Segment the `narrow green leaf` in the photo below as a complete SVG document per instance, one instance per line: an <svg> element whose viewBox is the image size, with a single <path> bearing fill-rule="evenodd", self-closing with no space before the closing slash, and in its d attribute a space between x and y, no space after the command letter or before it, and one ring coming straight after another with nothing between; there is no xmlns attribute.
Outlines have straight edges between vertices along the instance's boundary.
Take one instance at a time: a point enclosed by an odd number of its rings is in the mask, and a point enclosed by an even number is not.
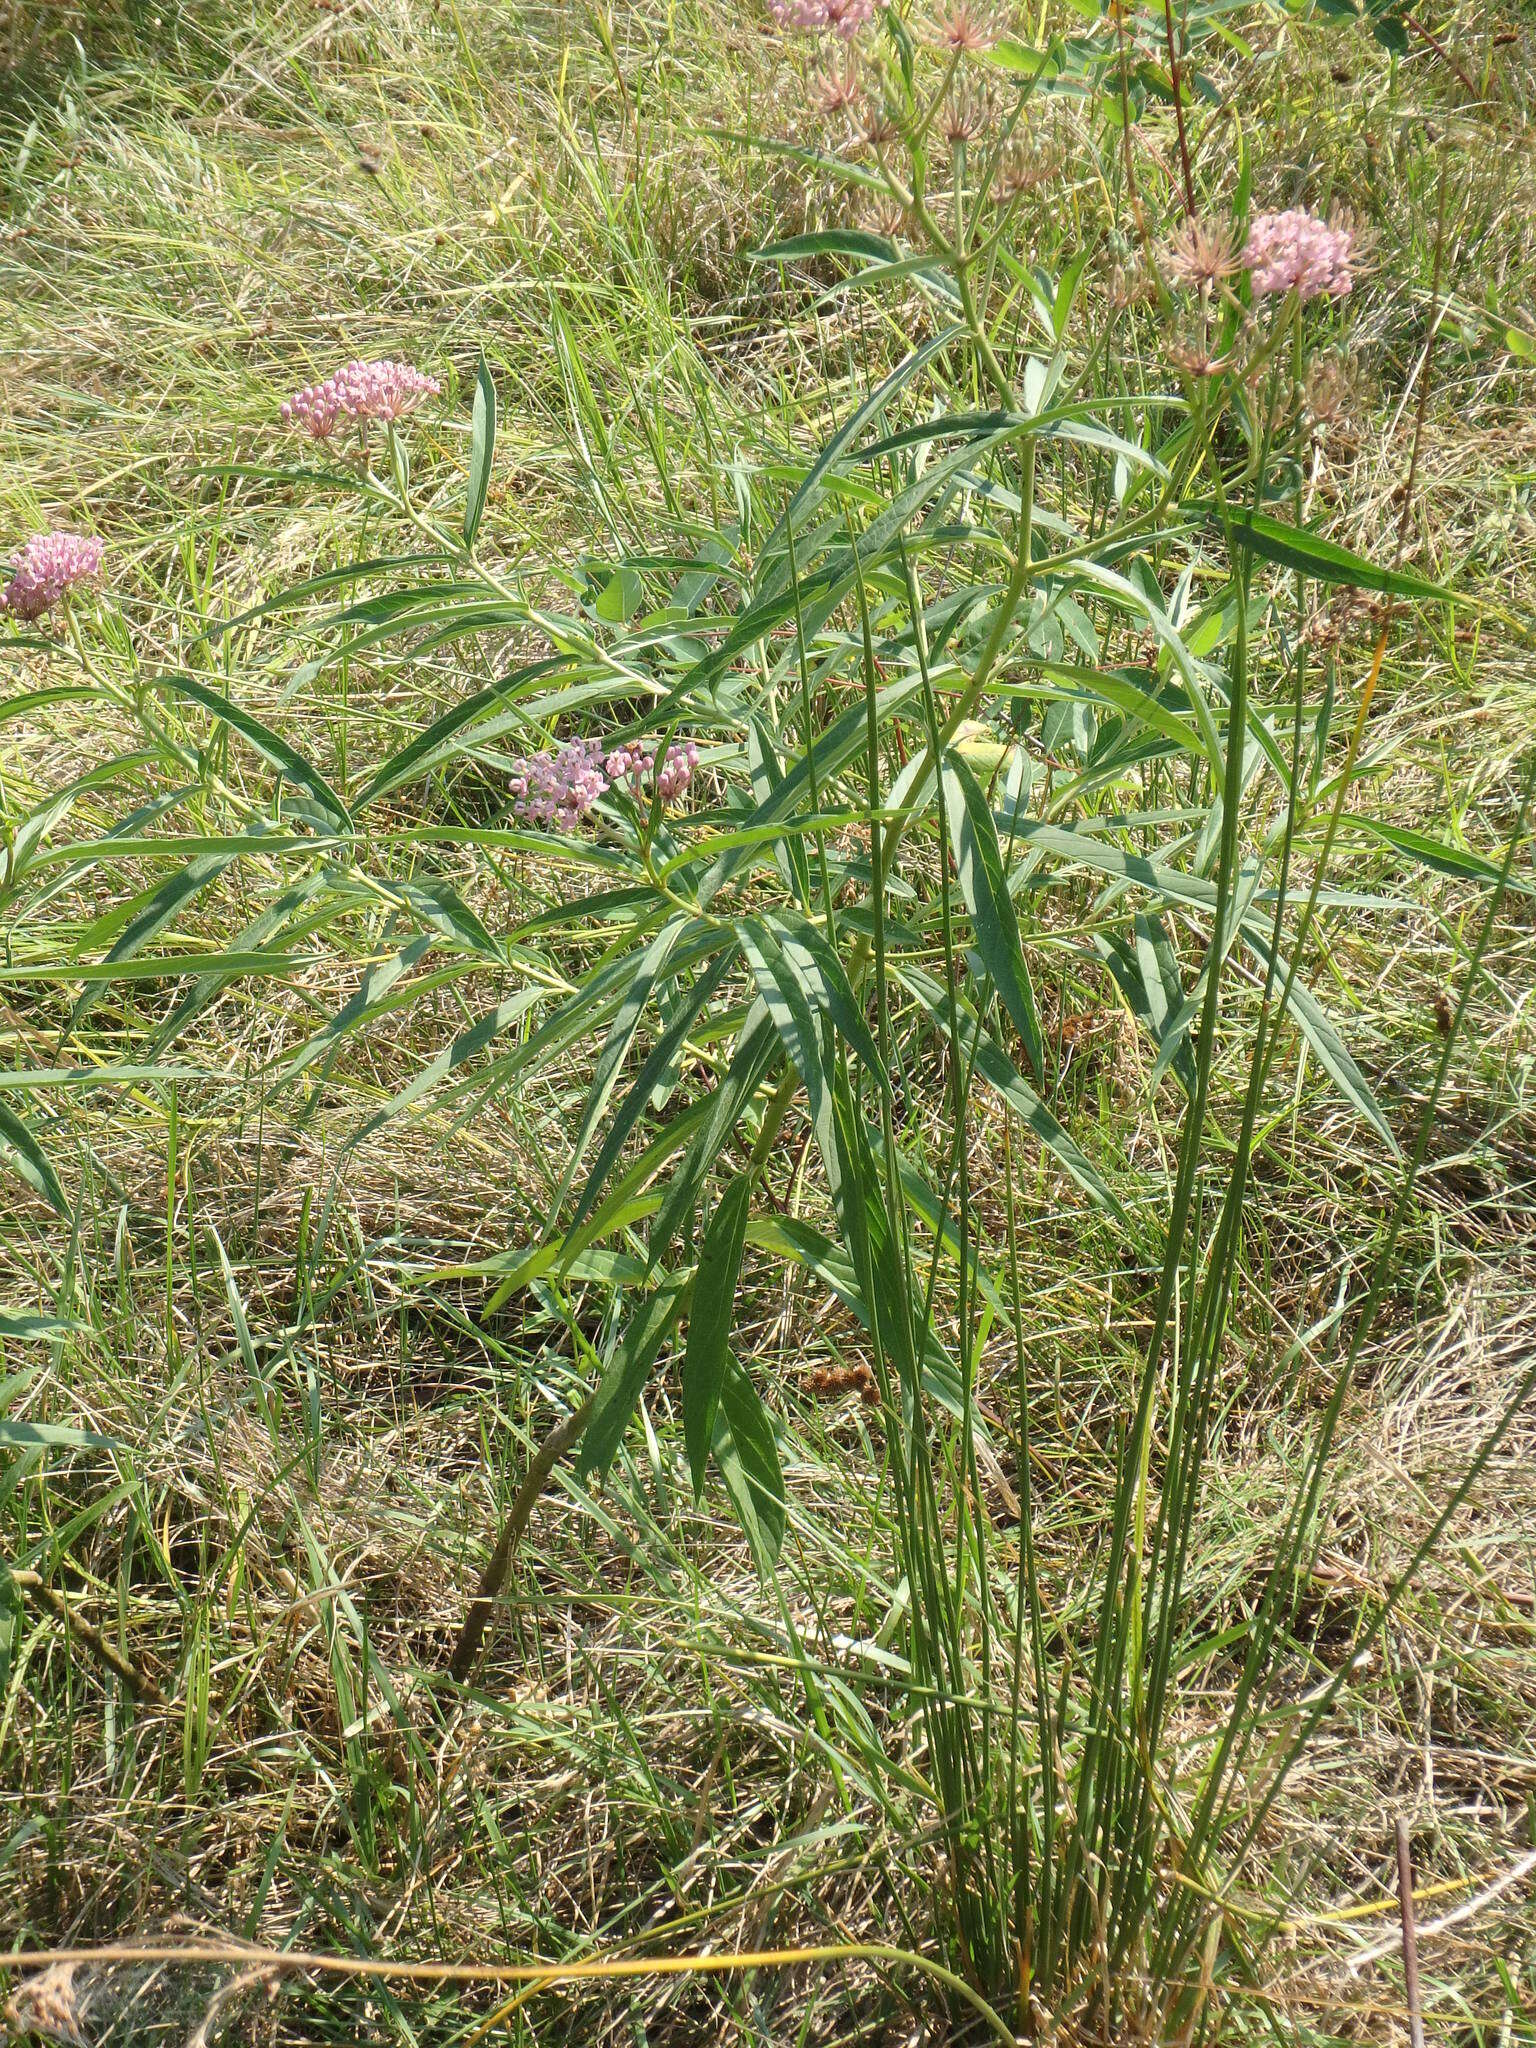
<svg viewBox="0 0 1536 2048"><path fill-rule="evenodd" d="M696 1497L700 1497L714 1434L715 1416L725 1369L752 1186L752 1172L743 1170L732 1179L715 1210L704 1235L692 1296L682 1374L682 1389L685 1435Z"/></svg>
<svg viewBox="0 0 1536 2048"><path fill-rule="evenodd" d="M1290 1006L1301 1029L1324 1068L1349 1103L1378 1133L1394 1157L1401 1157L1399 1145L1361 1071L1332 1022L1313 993L1298 975L1291 987ZM1243 936L1263 963L1268 964L1272 955L1268 935L1250 924L1245 926ZM1278 984L1282 986L1290 968L1283 957L1275 955L1274 969Z"/></svg>
<svg viewBox="0 0 1536 2048"><path fill-rule="evenodd" d="M617 1453L643 1387L661 1347L680 1314L686 1286L671 1275L642 1305L622 1336L598 1386L577 1459L578 1477L606 1470Z"/></svg>
<svg viewBox="0 0 1536 2048"><path fill-rule="evenodd" d="M976 947L1018 1031L1030 1065L1038 1079L1044 1073L1044 1050L1034 995L1023 952L1022 941L992 815L985 796L961 756L951 749L944 756L943 773L948 828L964 900L972 915Z"/></svg>
<svg viewBox="0 0 1536 2048"><path fill-rule="evenodd" d="M748 917L739 926L741 946L761 996L788 1055L806 1089L812 1122L835 1206L842 1220L842 1156L834 1118L833 1085L821 1032L797 977L791 972L777 940L764 923Z"/></svg>
<svg viewBox="0 0 1536 2048"><path fill-rule="evenodd" d="M0 1310L0 1339L19 1341L47 1339L66 1334L87 1326L76 1320L53 1315L11 1310Z"/></svg>
<svg viewBox="0 0 1536 2048"><path fill-rule="evenodd" d="M709 1098L705 1117L666 1193L649 1236L647 1248L649 1269L655 1270L692 1210L706 1175L722 1153L746 1105L766 1073L780 1041L760 997L754 1001L743 1022L727 1074Z"/></svg>
<svg viewBox="0 0 1536 2048"><path fill-rule="evenodd" d="M497 402L495 388L485 357L482 351L478 359L466 501L462 531L466 548L473 548L483 516L494 458L497 424Z"/></svg>
<svg viewBox="0 0 1536 2048"><path fill-rule="evenodd" d="M1185 996L1172 946L1161 920L1156 915L1138 912L1134 918L1134 945L1118 933L1101 933L1095 936L1094 946L1123 992L1133 1012L1159 1050L1153 1077L1153 1087L1170 1064L1187 1094L1193 1093L1195 1070L1187 1030L1195 1009Z"/></svg>
<svg viewBox="0 0 1536 2048"><path fill-rule="evenodd" d="M477 915L467 905L447 881L437 878L395 879L388 886L424 923L443 936L456 940L473 954L503 964L503 952Z"/></svg>
<svg viewBox="0 0 1536 2048"><path fill-rule="evenodd" d="M761 921L778 941L783 959L808 999L821 1009L885 1094L890 1094L890 1083L871 1030L840 960L820 932L805 919L792 912L766 913Z"/></svg>
<svg viewBox="0 0 1536 2048"><path fill-rule="evenodd" d="M191 902L229 866L234 855L222 854L194 859L163 882L125 926L100 966L107 969L132 958L166 927L184 905ZM97 998L89 984L72 1009L68 1031L77 1031ZM80 950L89 952L100 939L101 920L97 920L81 937Z"/></svg>
<svg viewBox="0 0 1536 2048"><path fill-rule="evenodd" d="M797 235L747 252L747 260L756 263L791 262L828 254L854 256L873 261L886 262L897 260L897 246L886 238L868 231L833 229Z"/></svg>
<svg viewBox="0 0 1536 2048"><path fill-rule="evenodd" d="M275 766L289 783L306 792L337 830L350 835L353 823L345 805L319 772L291 745L234 702L184 674L166 672L156 678L156 686L196 703L217 719L240 733L270 765Z"/></svg>
<svg viewBox="0 0 1536 2048"><path fill-rule="evenodd" d="M1348 821L1350 828L1365 832L1432 870L1452 877L1492 883L1498 881L1500 870L1496 864L1469 850L1456 847L1434 837L1364 814L1350 814ZM1511 874L1506 885L1510 891L1527 895L1536 894L1536 882Z"/></svg>
<svg viewBox="0 0 1536 2048"><path fill-rule="evenodd" d="M665 1032L659 1038L619 1107L581 1194L569 1229L573 1234L587 1217L661 1077L665 1074L698 1017L735 961L736 947L730 944L703 975L680 997L677 1012Z"/></svg>
<svg viewBox="0 0 1536 2048"><path fill-rule="evenodd" d="M1381 566L1305 528L1291 526L1260 512L1249 512L1233 524L1232 535L1236 544L1279 566L1292 568L1323 582L1373 590L1405 598L1444 600L1451 595L1445 588L1412 573ZM1210 501L1186 502L1187 511L1204 511L1214 518L1216 506Z"/></svg>
<svg viewBox="0 0 1536 2048"><path fill-rule="evenodd" d="M760 1573L767 1578L782 1548L786 1517L784 1481L772 1419L750 1378L733 1353L727 1356L714 1425L713 1454Z"/></svg>
<svg viewBox="0 0 1536 2048"><path fill-rule="evenodd" d="M0 1419L0 1450L26 1450L40 1448L74 1449L79 1448L112 1448L114 1439L69 1426Z"/></svg>
<svg viewBox="0 0 1536 2048"><path fill-rule="evenodd" d="M1003 1097L1060 1163L1096 1202L1124 1221L1125 1211L1095 1168L1062 1125L1044 1105L995 1040L983 1031L976 1039L975 1070ZM940 983L916 967L904 962L895 972L926 1009L936 1026L948 1037L949 1024L945 991ZM974 1014L967 1003L960 1003L962 1054L969 1051L973 1038Z"/></svg>
<svg viewBox="0 0 1536 2048"><path fill-rule="evenodd" d="M594 1070L581 1120L553 1205L557 1209L567 1193L584 1156L588 1143L607 1107L647 1006L665 977L669 961L690 921L684 913L673 915L634 960L630 985L623 997Z"/></svg>
<svg viewBox="0 0 1536 2048"><path fill-rule="evenodd" d="M292 1058L281 1074L284 1082L290 1082L322 1055L335 1047L339 1040L375 1013L376 1007L401 976L412 970L436 943L431 933L417 936L405 948L367 968L355 992Z"/></svg>
<svg viewBox="0 0 1536 2048"><path fill-rule="evenodd" d="M772 572L763 579L763 595L786 588L791 581L784 539L786 529L793 524L798 535L802 528L801 515L808 515L821 496L823 481L864 429L882 413L910 381L964 331L958 324L942 328L905 358L829 439L795 492L760 553L762 561L773 563ZM802 579L806 564L801 562Z"/></svg>
<svg viewBox="0 0 1536 2048"><path fill-rule="evenodd" d="M530 685L546 675L569 668L569 656L559 655L516 669L451 709L382 764L355 800L358 812L459 752L458 735L503 702L515 699Z"/></svg>
<svg viewBox="0 0 1536 2048"><path fill-rule="evenodd" d="M14 1171L62 1217L68 1214L64 1193L53 1167L27 1127L4 1102L0 1100L0 1163Z"/></svg>

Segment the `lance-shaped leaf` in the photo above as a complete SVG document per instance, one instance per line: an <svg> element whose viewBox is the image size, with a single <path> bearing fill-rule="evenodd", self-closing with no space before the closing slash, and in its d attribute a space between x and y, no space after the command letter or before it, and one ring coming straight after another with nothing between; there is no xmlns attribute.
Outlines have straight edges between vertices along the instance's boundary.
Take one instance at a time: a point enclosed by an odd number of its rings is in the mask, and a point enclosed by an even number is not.
<svg viewBox="0 0 1536 2048"><path fill-rule="evenodd" d="M1043 1104L1000 1045L983 1030L978 1032L969 1003L959 1002L961 1044L956 1050L965 1057L975 1045L975 1071L1002 1096L1080 1186L1099 1204L1124 1221L1124 1209L1073 1138ZM944 986L921 970L904 961L897 970L898 978L912 991L937 1027L948 1037L950 1024Z"/></svg>
<svg viewBox="0 0 1536 2048"><path fill-rule="evenodd" d="M1289 1006L1300 1028L1332 1080L1353 1108L1373 1127L1395 1157L1400 1157L1400 1148L1366 1080L1333 1023L1299 974L1291 985ZM1272 957L1269 934L1250 921L1243 928L1244 939L1267 967ZM1282 954L1272 954L1277 987L1283 987L1290 968Z"/></svg>
<svg viewBox="0 0 1536 2048"><path fill-rule="evenodd" d="M728 1355L714 1423L713 1454L761 1575L768 1576L782 1546L786 1518L784 1481L772 1420L750 1378L733 1354Z"/></svg>
<svg viewBox="0 0 1536 2048"><path fill-rule="evenodd" d="M889 1080L872 1033L841 962L834 950L808 920L793 913L768 913L761 921L778 941L782 957L807 998L820 1009L886 1095L890 1093Z"/></svg>
<svg viewBox="0 0 1536 2048"><path fill-rule="evenodd" d="M61 1185L49 1160L27 1127L4 1102L0 1100L0 1164L15 1172L61 1216L69 1214Z"/></svg>
<svg viewBox="0 0 1536 2048"><path fill-rule="evenodd" d="M746 1015L726 1076L708 1099L703 1121L665 1194L647 1243L648 1267L653 1271L664 1257L693 1207L708 1171L720 1157L744 1109L766 1073L780 1041L762 999L757 998Z"/></svg>
<svg viewBox="0 0 1536 2048"><path fill-rule="evenodd" d="M71 1426L0 1419L0 1449L10 1450L100 1448L113 1448L117 1440Z"/></svg>
<svg viewBox="0 0 1536 2048"><path fill-rule="evenodd" d="M397 952L371 965L364 973L355 992L292 1058L282 1074L285 1082L293 1080L323 1054L330 1052L343 1037L369 1019L398 980L417 966L436 942L433 933L419 935Z"/></svg>
<svg viewBox="0 0 1536 2048"><path fill-rule="evenodd" d="M482 351L478 360L466 502L462 531L466 547L473 547L483 515L494 457L497 422L497 405L495 387Z"/></svg>
<svg viewBox="0 0 1536 2048"><path fill-rule="evenodd" d="M648 1298L623 1333L598 1386L577 1459L578 1477L606 1470L617 1453L643 1387L661 1347L679 1317L686 1284L672 1275Z"/></svg>
<svg viewBox="0 0 1536 2048"><path fill-rule="evenodd" d="M156 679L156 685L195 703L242 735L292 785L306 792L336 831L349 836L352 830L352 820L342 800L320 774L290 743L280 737L237 704L184 674L166 673Z"/></svg>
<svg viewBox="0 0 1536 2048"><path fill-rule="evenodd" d="M1437 584L1408 572L1379 565L1305 528L1288 525L1260 512L1246 512L1231 528L1233 543L1279 566L1292 568L1323 582L1377 591L1404 598L1442 601L1451 594ZM1215 507L1207 503L1186 505L1186 510L1207 510L1214 514Z"/></svg>
<svg viewBox="0 0 1536 2048"><path fill-rule="evenodd" d="M0 1309L0 1339L19 1341L50 1339L90 1326L78 1320L49 1314L18 1310Z"/></svg>
<svg viewBox="0 0 1536 2048"><path fill-rule="evenodd" d="M642 1017L690 920L681 912L670 919L652 939L634 965L632 982L620 1005L595 1068L580 1126L553 1206L558 1207L573 1181L592 1135L606 1109L636 1035Z"/></svg>
<svg viewBox="0 0 1536 2048"><path fill-rule="evenodd" d="M449 710L388 759L371 778L355 801L359 811L460 752L459 735L501 704L516 699L541 678L568 668L570 658L561 654L512 671Z"/></svg>
<svg viewBox="0 0 1536 2048"><path fill-rule="evenodd" d="M582 1191L569 1231L574 1234L588 1215L662 1076L666 1073L698 1017L720 985L736 958L736 946L729 943L724 951L679 1000L672 1022L658 1039L637 1078L620 1105Z"/></svg>
<svg viewBox="0 0 1536 2048"><path fill-rule="evenodd" d="M716 1411L725 1370L752 1186L752 1172L744 1171L732 1178L706 1228L694 1283L682 1375L684 1428L696 1499L701 1493L714 1433Z"/></svg>
<svg viewBox="0 0 1536 2048"><path fill-rule="evenodd" d="M977 949L1022 1040L1029 1063L1037 1078L1044 1072L1044 1052L1035 999L1023 953L1021 937L993 819L984 795L962 757L951 749L943 759L943 782L948 829L964 900L971 913Z"/></svg>
<svg viewBox="0 0 1536 2048"><path fill-rule="evenodd" d="M1188 1095L1194 1091L1195 1069L1187 1032L1194 1009L1186 1002L1177 961L1165 925L1156 914L1137 912L1134 919L1134 946L1118 933L1100 933L1094 939L1096 949L1128 1000L1133 1012L1158 1048L1158 1074L1170 1064Z"/></svg>
<svg viewBox="0 0 1536 2048"><path fill-rule="evenodd" d="M173 920L180 909L197 898L230 864L235 856L230 853L201 856L191 861L157 887L121 931L101 966L105 969L132 958ZM96 999L97 991L88 985L72 1009L68 1030L77 1031ZM111 912L88 928L80 942L80 950L89 951L102 926L119 913Z"/></svg>
<svg viewBox="0 0 1536 2048"><path fill-rule="evenodd" d="M763 1001L791 1061L806 1088L810 1113L835 1209L845 1228L843 1154L836 1125L832 1076L826 1046L811 1007L778 942L763 922L747 917L739 927L741 946Z"/></svg>

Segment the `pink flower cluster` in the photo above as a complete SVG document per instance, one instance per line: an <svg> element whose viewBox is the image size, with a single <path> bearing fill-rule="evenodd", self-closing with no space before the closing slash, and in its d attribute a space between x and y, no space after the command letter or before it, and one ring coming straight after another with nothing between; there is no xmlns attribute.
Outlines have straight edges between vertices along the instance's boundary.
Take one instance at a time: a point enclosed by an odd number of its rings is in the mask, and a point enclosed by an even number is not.
<svg viewBox="0 0 1536 2048"><path fill-rule="evenodd" d="M59 531L34 536L10 558L14 574L0 596L0 610L25 620L35 620L52 608L70 589L95 577L100 570L105 544L99 539Z"/></svg>
<svg viewBox="0 0 1536 2048"><path fill-rule="evenodd" d="M1255 295L1277 294L1296 289L1303 303L1322 294L1337 298L1349 294L1353 283L1354 234L1347 225L1333 225L1300 208L1254 216L1242 260L1251 271Z"/></svg>
<svg viewBox="0 0 1536 2048"><path fill-rule="evenodd" d="M848 42L874 15L879 0L767 0L770 10L780 27L817 32L829 30Z"/></svg>
<svg viewBox="0 0 1536 2048"><path fill-rule="evenodd" d="M635 740L607 750L597 739L575 739L565 744L556 754L521 757L512 764L511 788L513 814L527 822L573 831L609 789L627 780L638 798L646 778L654 774L654 786L665 803L680 795L689 787L697 760L697 745L691 741L669 748L659 773L655 773L655 750Z"/></svg>
<svg viewBox="0 0 1536 2048"><path fill-rule="evenodd" d="M664 804L683 794L690 785L697 762L697 746L692 740L670 748L655 779L655 788ZM644 765L648 771L653 765L653 758L647 756Z"/></svg>
<svg viewBox="0 0 1536 2048"><path fill-rule="evenodd" d="M279 409L283 424L301 427L317 440L326 440L344 421L397 420L410 410L424 395L438 395L441 383L404 361L350 362L320 383L303 387Z"/></svg>

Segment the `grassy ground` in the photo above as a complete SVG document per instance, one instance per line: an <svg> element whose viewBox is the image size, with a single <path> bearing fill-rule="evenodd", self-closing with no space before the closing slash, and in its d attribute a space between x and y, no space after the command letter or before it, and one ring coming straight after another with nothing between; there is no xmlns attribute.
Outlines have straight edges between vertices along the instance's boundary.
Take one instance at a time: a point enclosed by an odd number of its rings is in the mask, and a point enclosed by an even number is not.
<svg viewBox="0 0 1536 2048"><path fill-rule="evenodd" d="M867 1710L898 1762L914 1732L886 1703L899 1616L878 1428L852 1396L818 1396L812 1372L856 1353L856 1331L807 1291L763 1288L744 1335L782 1425L791 1528L778 1585L764 1588L720 1496L692 1505L669 1382L657 1381L604 1490L552 1476L473 1689L440 1682L464 1603L522 1475L574 1381L535 1289L485 1319L486 1285L452 1271L535 1235L586 1075L428 1110L348 1152L345 1137L452 1035L463 990L382 1017L305 1095L269 1078L353 992L367 935L288 982L234 981L154 1078L133 1071L169 997L128 982L76 1023L66 960L97 956L161 869L127 859L7 929L1 1015L7 1100L40 1115L71 1200L68 1232L14 1179L1 1184L5 1303L71 1326L4 1349L4 1413L98 1431L116 1448L26 1451L2 1482L11 1623L0 1719L0 1933L18 1948L195 1932L356 1956L573 1960L896 1939L923 1947L937 1874L925 1820L899 1784L864 1772L846 1718ZM485 537L552 604L574 565L718 516L732 474L802 458L901 348L906 303L818 302L743 260L751 246L837 216L827 187L708 131L788 133L806 117L755 7L495 8L474 0L293 0L293 5L14 9L0 100L3 534L60 518L110 537L113 601L93 657L124 688L164 667L224 678L340 785L532 643L484 638L401 666L361 659L307 682L311 621L290 611L209 643L207 626L376 545L357 511L238 474L278 459L277 402L348 355L406 355L447 383L413 436L419 474L460 489L477 349L485 348L505 405ZM1270 1821L1246 1896L1291 1900L1257 1995L1222 2009L1222 2038L1392 2040L1404 2034L1391 1823L1413 1826L1434 2039L1535 2041L1536 1428L1520 1417L1387 1629L1358 1632L1499 1412L1536 1344L1536 1092L1530 897L1511 897L1478 982L1394 1291L1349 1408L1323 1553L1295 1623L1294 1689L1358 1650L1356 1673ZM1352 203L1377 237L1334 416L1314 435L1308 514L1362 551L1391 552L1421 399L1423 443L1404 530L1409 563L1529 617L1536 443L1528 353L1536 253L1529 24L1466 9L1434 19L1393 69L1365 32L1269 19L1217 77L1266 195ZM1318 1356L1346 1278L1367 1266L1393 1182L1386 1153L1300 1058L1256 1160L1221 1456L1207 1483L1194 1604L1238 1612L1265 1568L1323 1382ZM1363 757L1375 813L1498 860L1536 704L1529 652L1488 613L1395 631ZM1031 1364L1053 1396L1037 1447L1045 1570L1064 1604L1091 1546L1146 1313L1146 1274L1046 1189L1024 1250ZM1316 977L1393 1120L1421 1099L1481 892L1346 828L1342 880L1368 903L1330 918ZM542 1991L495 2039L961 2040L964 2027L911 1975L827 1962ZM507 1995L479 1986L290 1977L211 2003L230 1970L119 1967L55 1987L87 2038L467 2041ZM73 788L63 845L107 833L161 785L120 766L143 742L127 712L81 715L64 644L1 649L0 784L11 819ZM1062 1112L1102 1158L1155 1161L1169 1137L1104 982L1065 957L1046 999ZM259 913L279 865L234 868L177 929L216 945ZM1068 124L1038 204L1102 234L1105 184ZM985 1474L1000 1557L1016 1545L1015 1471ZM422 856L473 907L495 882L450 849ZM208 763L204 830L252 768L232 751ZM1219 1661L1183 1708L1191 1748L1221 1710ZM137 1704L82 1622L158 1690ZM984 1207L998 1149L981 1129L974 1172ZM982 1386L1004 1437L1001 1342ZM1359 638L1339 653L1341 695L1370 659ZM1150 120L1144 146L1171 158L1171 125ZM1444 177L1443 287L1432 281Z"/></svg>

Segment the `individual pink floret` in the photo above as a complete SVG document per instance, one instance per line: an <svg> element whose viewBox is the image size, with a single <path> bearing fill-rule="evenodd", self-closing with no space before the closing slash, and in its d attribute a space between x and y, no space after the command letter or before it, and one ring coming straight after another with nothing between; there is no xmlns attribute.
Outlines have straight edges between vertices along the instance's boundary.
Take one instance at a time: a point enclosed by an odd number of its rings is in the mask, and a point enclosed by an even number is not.
<svg viewBox="0 0 1536 2048"><path fill-rule="evenodd" d="M780 27L816 32L830 30L847 42L875 15L878 0L768 0L769 10Z"/></svg>
<svg viewBox="0 0 1536 2048"><path fill-rule="evenodd" d="M655 774L655 751L636 740L604 751L602 741L576 738L553 753L515 759L510 780L513 814L526 822L571 833L609 790L625 782L637 800L642 797L646 780L654 775L654 785L665 803L682 794L690 784L698 757L694 741L670 747L659 774Z"/></svg>
<svg viewBox="0 0 1536 2048"><path fill-rule="evenodd" d="M317 440L327 439L343 421L396 420L405 415L423 396L439 394L441 383L404 361L381 360L372 362L352 361L318 384L303 387L279 408L283 424L300 427Z"/></svg>
<svg viewBox="0 0 1536 2048"><path fill-rule="evenodd" d="M1279 294L1295 289L1303 303L1320 295L1338 298L1348 294L1353 284L1354 235L1349 227L1329 223L1301 208L1254 216L1241 262L1251 271L1255 295Z"/></svg>
<svg viewBox="0 0 1536 2048"><path fill-rule="evenodd" d="M104 541L59 530L31 538L10 558L14 574L0 596L0 611L28 621L41 617L72 589L94 578L99 572L104 552Z"/></svg>

